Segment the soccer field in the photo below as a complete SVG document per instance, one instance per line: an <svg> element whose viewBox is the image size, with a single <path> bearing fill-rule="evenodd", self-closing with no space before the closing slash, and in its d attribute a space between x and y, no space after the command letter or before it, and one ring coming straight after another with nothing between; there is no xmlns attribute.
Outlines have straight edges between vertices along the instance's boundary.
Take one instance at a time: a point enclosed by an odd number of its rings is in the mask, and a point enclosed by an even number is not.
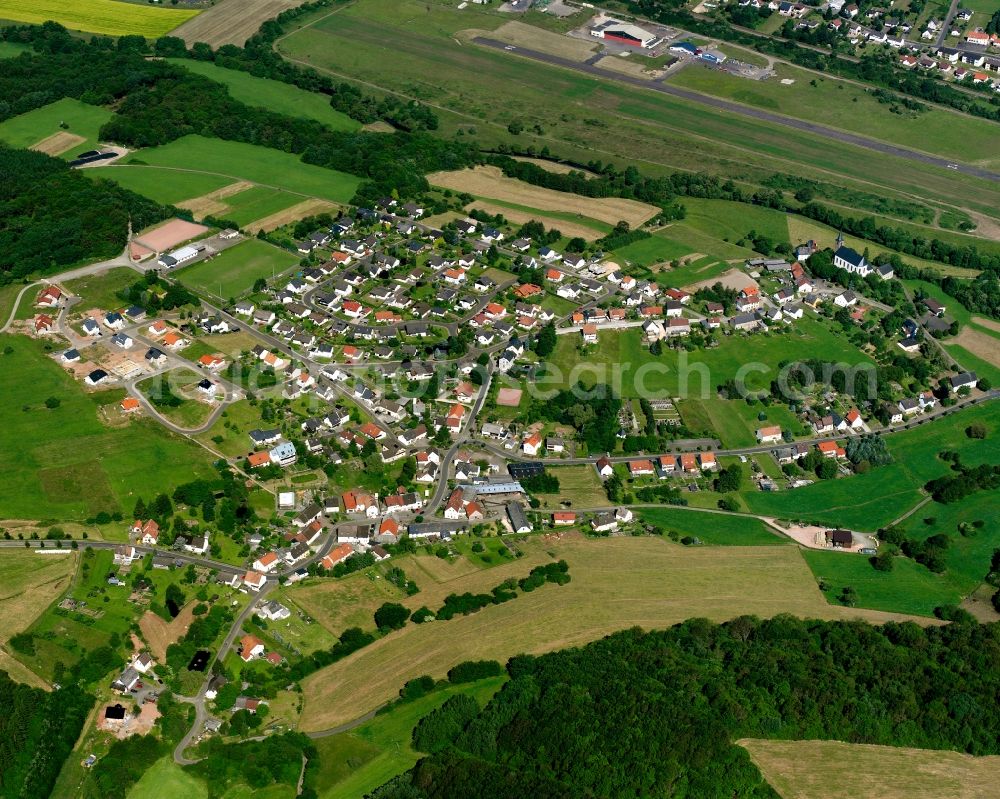
<svg viewBox="0 0 1000 799"><path fill-rule="evenodd" d="M236 297L250 290L258 277L270 278L287 270L299 262L298 256L256 239L249 239L212 258L182 269L175 273L178 280L190 288L225 300L231 297Z"/></svg>

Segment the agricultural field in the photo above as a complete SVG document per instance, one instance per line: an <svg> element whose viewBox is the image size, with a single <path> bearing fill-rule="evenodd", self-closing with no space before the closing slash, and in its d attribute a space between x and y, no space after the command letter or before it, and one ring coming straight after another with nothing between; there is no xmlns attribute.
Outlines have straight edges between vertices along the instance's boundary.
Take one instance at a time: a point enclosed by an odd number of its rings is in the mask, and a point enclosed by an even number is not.
<svg viewBox="0 0 1000 799"><path fill-rule="evenodd" d="M300 5L303 0L256 0L250 7L245 3L234 0L227 0L217 3L196 17L184 23L173 34L183 39L189 47L198 42L205 42L215 48L225 44L244 45L247 39L257 32L264 22L277 16L282 12Z"/></svg>
<svg viewBox="0 0 1000 799"><path fill-rule="evenodd" d="M895 114L858 85L786 64L775 66L775 76L765 81L749 81L720 70L698 69L683 69L670 77L670 84L755 107L853 132L920 150L930 147L943 156L992 168L1000 165L995 145L995 134L989 121L936 108L917 113ZM793 84L782 84L780 80L793 80Z"/></svg>
<svg viewBox="0 0 1000 799"><path fill-rule="evenodd" d="M304 163L295 155L260 146L190 135L161 146L138 151L125 159L125 163L189 170L229 178L229 182L245 180L267 187L285 190L302 198L315 197L333 202L346 203L351 199L360 181L355 176Z"/></svg>
<svg viewBox="0 0 1000 799"><path fill-rule="evenodd" d="M922 500L921 487L929 480L947 473L949 466L936 457L943 450L958 450L967 465L1000 462L1000 449L996 437L998 428L995 409L989 404L968 409L912 430L903 431L886 437L895 463L843 479L818 482L803 488L772 493L753 492L745 497L752 512L771 516L845 526L855 530L874 531L899 517ZM970 440L964 434L965 427L976 422L986 424L989 434L985 440Z"/></svg>
<svg viewBox="0 0 1000 799"><path fill-rule="evenodd" d="M663 234L657 233L648 238L631 243L614 251L614 258L620 263L625 261L638 266L648 266L681 258L690 255L693 251L690 246L672 240Z"/></svg>
<svg viewBox="0 0 1000 799"><path fill-rule="evenodd" d="M0 518L48 518L80 521L101 511L130 513L137 495L150 498L161 492L169 493L180 483L214 474L207 452L147 420L138 419L123 427L106 428L97 413L106 402L117 403L120 392L86 393L64 370L46 356L42 344L20 336L0 336L0 362L7 377L0 399L0 410L7 421L0 429L0 452L6 452L4 478L0 483ZM61 402L55 409L45 408L44 401L51 396ZM183 470L176 469L178 463L186 464Z"/></svg>
<svg viewBox="0 0 1000 799"><path fill-rule="evenodd" d="M464 210L468 212L474 209L493 215L503 215L510 223L519 225L532 220L540 222L550 229L556 229L566 237L579 237L587 241L593 241L609 232L613 228L609 224L577 214L554 211L543 211L514 203L485 199L478 199L465 206Z"/></svg>
<svg viewBox="0 0 1000 799"><path fill-rule="evenodd" d="M768 782L783 799L944 799L987 799L995 794L1000 775L1000 756L975 757L959 752L917 749L815 740L791 741L748 739L737 742L745 748Z"/></svg>
<svg viewBox="0 0 1000 799"><path fill-rule="evenodd" d="M58 22L70 30L113 36L138 35L153 39L162 36L198 14L198 10L151 6L119 2L115 0L75 0L71 4L58 0L0 0L0 19L36 24L51 20Z"/></svg>
<svg viewBox="0 0 1000 799"><path fill-rule="evenodd" d="M96 147L100 128L114 115L103 107L91 105L67 97L47 105L0 122L0 139L13 147L36 149L54 156L73 157L77 154Z"/></svg>
<svg viewBox="0 0 1000 799"><path fill-rule="evenodd" d="M277 113L315 120L334 130L354 131L360 129L360 123L332 108L326 95L310 92L293 85L278 81L254 76L246 72L221 67L211 62L172 58L167 61L226 85L232 98L251 106L262 107Z"/></svg>
<svg viewBox="0 0 1000 799"><path fill-rule="evenodd" d="M27 629L45 610L68 585L76 562L76 555L41 555L27 550L22 552L7 552L0 560L0 627L0 669L8 672L15 680L47 689L48 685L13 656L8 643L12 636Z"/></svg>
<svg viewBox="0 0 1000 799"><path fill-rule="evenodd" d="M600 221L612 226L623 220L636 227L656 215L660 209L637 201L611 197L607 198L590 198L535 186L513 178L506 177L496 166L478 166L470 169L433 173L427 176L428 182L440 187L543 211L568 212Z"/></svg>
<svg viewBox="0 0 1000 799"><path fill-rule="evenodd" d="M771 615L783 612L826 618L887 619L887 615L832 606L824 602L796 547L683 547L658 538L632 537L586 540L569 533L531 539L521 546L526 554L515 562L448 581L432 593L417 576L422 591L404 604L434 606L437 595L487 590L509 576L518 576L553 557L567 560L572 581L563 587L548 586L508 603L446 622L408 626L302 681L305 699L301 728L318 731L352 720L393 697L405 680L425 673L439 678L454 664L470 659L494 658L502 661L517 652L539 653L591 641L615 630L636 626L662 627L695 615L720 621L741 614Z"/></svg>
<svg viewBox="0 0 1000 799"><path fill-rule="evenodd" d="M298 263L299 257L257 239L249 239L223 251L214 257L181 269L175 274L178 280L193 290L221 298L237 297L251 290L257 278L269 278L281 274Z"/></svg>
<svg viewBox="0 0 1000 799"><path fill-rule="evenodd" d="M203 781L187 772L168 756L159 760L142 775L129 792L126 799L144 799L154 795L163 799L208 799L209 794L207 786Z"/></svg>
<svg viewBox="0 0 1000 799"><path fill-rule="evenodd" d="M456 686L447 686L421 698L402 704L348 732L314 740L320 765L316 780L317 789L320 799L352 799L363 796L414 765L421 755L412 748L412 731L420 719L439 707L449 698L459 693L471 695L482 707L501 686L506 678L498 677Z"/></svg>
<svg viewBox="0 0 1000 799"><path fill-rule="evenodd" d="M907 162L789 129L774 137L774 125L734 115L706 113L700 104L660 95L467 44L455 35L464 30L493 31L510 18L471 6L460 11L442 0L420 3L413 0L363 0L357 4L297 20L297 29L278 45L285 58L341 77L348 76L440 106L443 131L471 133L487 147L509 138L505 127L515 119L524 125L520 143L553 149L553 140L558 141L557 154L586 164L596 156L642 161L644 170L661 174L680 168L706 171L739 181L759 182L774 172L788 172L869 192L875 184L883 195L911 201L933 196L935 200L995 215L997 187L935 167ZM545 132L540 137L531 131L536 124Z"/></svg>
<svg viewBox="0 0 1000 799"><path fill-rule="evenodd" d="M598 344L581 353L577 335L561 335L549 362L555 370L538 381L540 389L562 389L579 379L589 385L598 382L608 383L616 368L621 370L621 385L615 388L622 397L659 396L706 398L714 395L716 386L735 376L747 364L760 364L762 369L746 374L747 387L752 390L766 387L778 374L778 362L798 360L805 353L814 353L831 362L843 362L853 366L868 362L868 358L842 337L834 334L823 320L808 315L780 334L767 334L722 336L718 347L689 353L667 349L659 356L653 356L642 340L642 331L636 327L620 331L600 331Z"/></svg>

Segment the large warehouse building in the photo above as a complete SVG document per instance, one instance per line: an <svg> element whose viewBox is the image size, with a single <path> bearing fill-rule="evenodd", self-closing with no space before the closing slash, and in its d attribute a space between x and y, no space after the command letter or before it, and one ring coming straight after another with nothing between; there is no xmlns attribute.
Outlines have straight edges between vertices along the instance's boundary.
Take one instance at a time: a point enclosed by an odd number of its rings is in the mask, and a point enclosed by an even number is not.
<svg viewBox="0 0 1000 799"><path fill-rule="evenodd" d="M590 31L591 35L597 38L604 39L638 48L651 49L660 43L661 39L653 34L637 26L612 19L607 19L592 27Z"/></svg>

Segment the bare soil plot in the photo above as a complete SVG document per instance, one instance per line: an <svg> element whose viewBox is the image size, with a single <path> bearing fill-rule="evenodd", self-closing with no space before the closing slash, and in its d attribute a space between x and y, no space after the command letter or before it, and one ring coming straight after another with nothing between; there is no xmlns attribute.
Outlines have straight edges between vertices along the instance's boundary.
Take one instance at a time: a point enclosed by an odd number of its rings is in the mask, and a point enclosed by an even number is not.
<svg viewBox="0 0 1000 799"><path fill-rule="evenodd" d="M226 44L244 45L248 38L257 32L262 23L289 9L301 5L304 0L255 0L251 4L241 0L222 0L214 6L173 30L170 34L182 38L190 48L195 42L206 42L214 48Z"/></svg>
<svg viewBox="0 0 1000 799"><path fill-rule="evenodd" d="M949 343L959 345L977 357L995 366L1000 368L1000 342L994 337L970 327L964 327L957 336L949 340Z"/></svg>
<svg viewBox="0 0 1000 799"><path fill-rule="evenodd" d="M505 42L580 62L587 60L596 52L598 46L596 42L592 43L517 21L509 21L493 31L469 30L459 32L458 36L469 41L477 36L484 36Z"/></svg>
<svg viewBox="0 0 1000 799"><path fill-rule="evenodd" d="M996 796L1000 778L1000 756L976 757L956 752L842 743L837 741L778 741L749 739L738 742L747 750L770 784L785 799L985 799Z"/></svg>
<svg viewBox="0 0 1000 799"><path fill-rule="evenodd" d="M635 227L656 215L660 210L654 206L633 200L617 198L590 198L535 186L503 175L499 168L491 166L478 166L474 168L433 173L427 176L428 181L433 185L538 209L574 213L613 225L622 220Z"/></svg>
<svg viewBox="0 0 1000 799"><path fill-rule="evenodd" d="M592 641L611 632L631 627L661 628L696 615L719 621L746 613L767 617L781 612L816 618L862 618L877 622L903 617L828 605L796 546L784 546L689 549L657 538L566 539L554 542L551 537L523 544L523 558L437 585L419 583L422 592L404 601L407 605L435 607L435 601L451 593L487 591L509 576L525 576L535 564L562 557L570 564L571 583L560 587L549 585L499 606L448 621L411 624L303 680L305 703L301 727L308 731L325 729L358 717L392 698L406 680L425 674L441 678L450 667L465 660L494 658L502 661L519 652L540 653Z"/></svg>
<svg viewBox="0 0 1000 799"><path fill-rule="evenodd" d="M718 282L724 286L738 291L747 287L758 287L758 284L751 278L739 269L733 268L718 276L694 283L684 287L686 290L693 291L699 288L713 285Z"/></svg>
<svg viewBox="0 0 1000 799"><path fill-rule="evenodd" d="M314 198L305 200L290 207L255 221L244 227L247 232L254 234L261 230L269 232L277 228L300 220L307 217L327 212L336 208L335 204L325 200Z"/></svg>
<svg viewBox="0 0 1000 799"><path fill-rule="evenodd" d="M178 207L190 210L196 219L202 219L207 216L218 216L229 210L229 206L221 200L253 187L252 183L245 181L238 181L207 194L178 203Z"/></svg>
<svg viewBox="0 0 1000 799"><path fill-rule="evenodd" d="M507 407L518 407L521 401L523 390L514 388L500 388L496 400L497 405Z"/></svg>
<svg viewBox="0 0 1000 799"><path fill-rule="evenodd" d="M30 149L52 156L57 156L85 142L87 138L65 131L61 131L45 138L30 147Z"/></svg>
<svg viewBox="0 0 1000 799"><path fill-rule="evenodd" d="M566 237L581 237L586 241L593 241L603 235L600 231L586 225L540 214L513 209L502 205L481 200L477 200L464 207L467 212L476 209L492 215L501 214L509 221L515 224L521 224L533 220L540 222L548 228L558 230Z"/></svg>
<svg viewBox="0 0 1000 799"><path fill-rule="evenodd" d="M165 659L167 647L171 644L176 642L186 633L194 618L193 611L196 601L192 601L185 605L174 619L168 622L151 611L146 611L138 622L144 639L154 658L161 661Z"/></svg>
<svg viewBox="0 0 1000 799"><path fill-rule="evenodd" d="M208 227L178 219L172 219L157 227L143 233L137 238L138 242L156 252L164 252L181 243L192 239L208 231Z"/></svg>

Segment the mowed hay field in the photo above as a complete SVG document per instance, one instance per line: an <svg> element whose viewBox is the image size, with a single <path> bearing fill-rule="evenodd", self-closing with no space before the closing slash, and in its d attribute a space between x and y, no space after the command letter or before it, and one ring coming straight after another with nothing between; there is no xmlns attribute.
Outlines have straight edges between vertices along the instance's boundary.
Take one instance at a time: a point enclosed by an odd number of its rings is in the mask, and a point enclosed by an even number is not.
<svg viewBox="0 0 1000 799"><path fill-rule="evenodd" d="M186 22L172 33L183 39L189 47L198 42L205 42L215 48L224 44L233 44L241 46L258 30L262 23L277 16L284 11L301 5L304 0L255 0L251 4L241 0L223 0L192 20Z"/></svg>
<svg viewBox="0 0 1000 799"><path fill-rule="evenodd" d="M65 98L6 120L0 124L0 139L15 148L32 148L51 155L64 155L68 157L96 146L100 128L113 117L113 113L104 108L87 104L71 98ZM77 137L72 141L69 136Z"/></svg>
<svg viewBox="0 0 1000 799"><path fill-rule="evenodd" d="M992 799L997 796L1000 783L1000 756L975 757L957 752L844 743L836 741L786 741L747 739L739 742L748 752L771 786L785 799Z"/></svg>
<svg viewBox="0 0 1000 799"><path fill-rule="evenodd" d="M198 601L192 601L182 608L178 615L169 622L151 611L146 611L138 622L144 640L149 647L154 658L163 661L166 657L166 651L168 646L178 641L187 631L194 619L193 611Z"/></svg>
<svg viewBox="0 0 1000 799"><path fill-rule="evenodd" d="M614 538L590 541L569 534L536 538L522 546L526 555L516 561L434 585L409 571L422 590L416 596L400 601L413 609L425 604L434 609L450 593L486 591L509 577L525 577L533 566L561 557L570 564L571 583L561 587L550 584L507 603L448 621L409 625L303 680L305 703L301 726L306 731L321 730L355 719L394 697L405 680L425 674L439 679L454 665L465 660L491 658L502 660L522 652L537 654L587 642L628 627L661 628L696 615L720 621L746 613L767 617L781 612L820 618L865 618L878 622L891 616L826 604L795 546L780 546L689 549L658 538ZM336 582L328 590L337 591Z"/></svg>
<svg viewBox="0 0 1000 799"><path fill-rule="evenodd" d="M33 551L24 550L4 553L0 558L0 669L5 670L16 680L41 687L48 687L43 681L12 656L8 648L8 642L12 636L28 628L68 585L76 560L74 555L40 555Z"/></svg>
<svg viewBox="0 0 1000 799"><path fill-rule="evenodd" d="M503 175L499 168L491 166L478 166L474 168L432 173L427 176L428 181L434 185L487 198L495 199L542 210L577 213L613 225L623 220L636 227L660 212L655 206L632 200L617 198L590 198L535 186Z"/></svg>
<svg viewBox="0 0 1000 799"><path fill-rule="evenodd" d="M543 212L535 212L525 209L518 209L510 207L510 205L486 200L476 200L463 208L467 212L476 209L492 215L503 215L509 222L519 225L533 220L541 223L550 229L555 229L559 231L566 237L579 237L587 241L593 241L602 236L607 232L599 229L582 218L578 221L572 221L547 215Z"/></svg>
<svg viewBox="0 0 1000 799"><path fill-rule="evenodd" d="M39 25L48 20L54 20L69 29L112 36L139 35L151 38L162 36L198 14L197 10L158 7L106 0L15 0L0 0L0 18Z"/></svg>

